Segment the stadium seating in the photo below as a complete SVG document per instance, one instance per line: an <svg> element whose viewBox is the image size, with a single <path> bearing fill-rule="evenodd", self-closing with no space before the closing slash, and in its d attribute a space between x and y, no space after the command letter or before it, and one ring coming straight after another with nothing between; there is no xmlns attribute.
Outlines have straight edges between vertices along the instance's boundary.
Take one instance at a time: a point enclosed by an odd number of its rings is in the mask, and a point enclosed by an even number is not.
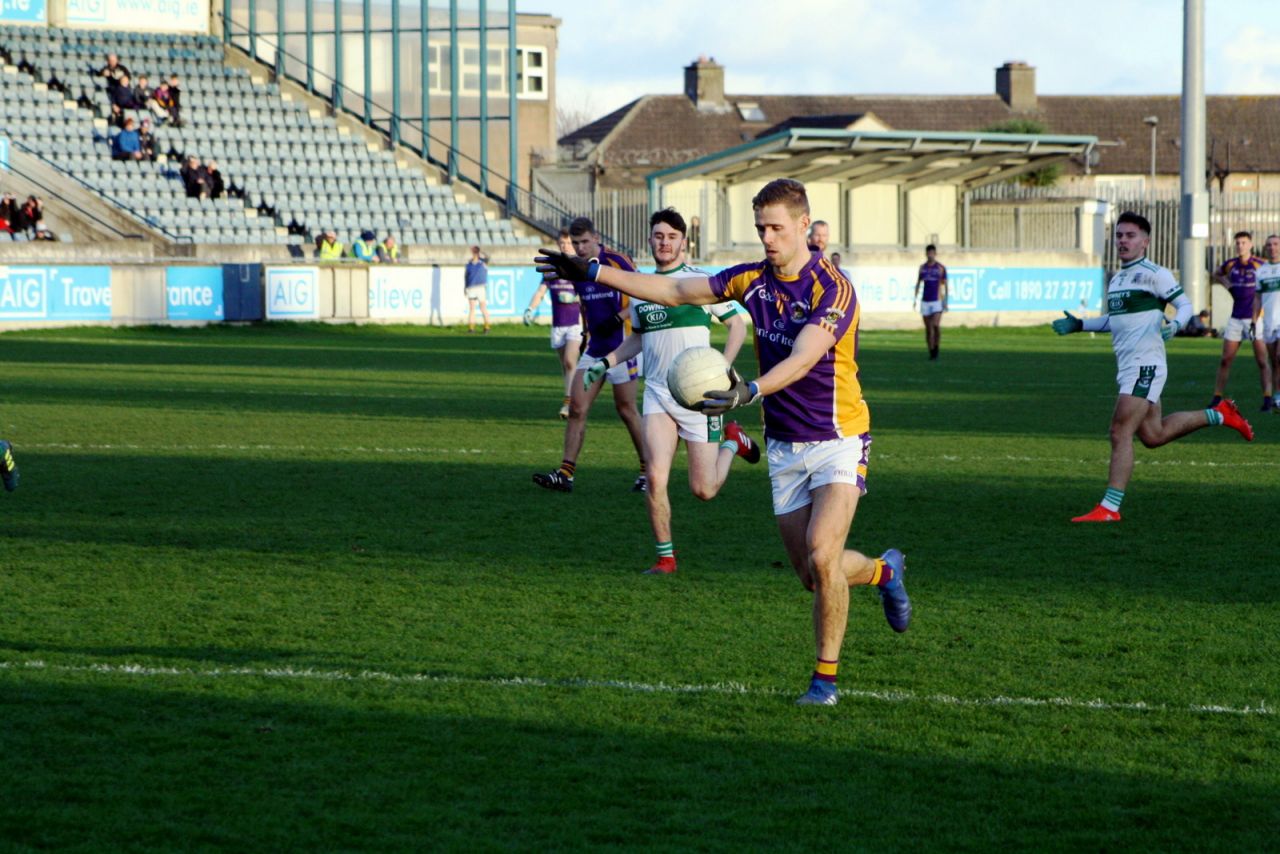
<svg viewBox="0 0 1280 854"><path fill-rule="evenodd" d="M308 236L286 234L291 219L303 224L311 237L332 226L349 247L362 229L395 235L402 245L511 245L531 242L515 235L508 220L489 219L478 205L457 202L450 187L429 185L421 169L399 167L391 151L370 149L363 136L340 133L334 118L314 115L304 105L282 94L276 84L254 82L246 70L225 65L222 43L215 37L0 25L0 45L15 66L24 60L36 69L35 75L13 73L12 65L0 74L0 129L144 222L160 228L184 242L228 244L310 244ZM110 160L106 82L95 75L109 53L117 53L134 78L146 74L152 87L176 73L181 81L182 127L158 127L157 154L172 151L217 161L226 183L245 189L245 199L202 200L186 198L175 161L125 162ZM66 96L44 85L54 76L68 88ZM275 209L275 216L258 216L262 205ZM75 106L83 95L94 110ZM136 111L139 122L148 111Z"/></svg>

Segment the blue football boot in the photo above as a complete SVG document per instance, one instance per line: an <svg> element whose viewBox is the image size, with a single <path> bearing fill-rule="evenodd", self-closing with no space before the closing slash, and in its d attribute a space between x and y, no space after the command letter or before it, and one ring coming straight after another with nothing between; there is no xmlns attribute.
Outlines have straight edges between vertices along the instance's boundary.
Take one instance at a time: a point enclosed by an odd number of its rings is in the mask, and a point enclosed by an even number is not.
<svg viewBox="0 0 1280 854"><path fill-rule="evenodd" d="M810 687L806 693L796 700L796 705L828 705L832 706L838 704L838 690L835 683L822 680L815 677L811 679Z"/></svg>
<svg viewBox="0 0 1280 854"><path fill-rule="evenodd" d="M889 549L880 557L893 571L892 581L879 586L879 593L887 621L893 630L900 633L907 631L912 615L912 607L904 586L905 558L902 552L896 549Z"/></svg>

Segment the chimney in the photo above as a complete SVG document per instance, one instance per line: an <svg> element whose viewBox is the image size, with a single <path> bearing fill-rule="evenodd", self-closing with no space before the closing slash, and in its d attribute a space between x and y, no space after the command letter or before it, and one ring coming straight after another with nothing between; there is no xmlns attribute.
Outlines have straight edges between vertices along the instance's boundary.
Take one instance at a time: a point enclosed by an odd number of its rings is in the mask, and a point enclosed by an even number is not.
<svg viewBox="0 0 1280 854"><path fill-rule="evenodd" d="M725 98L724 67L716 63L714 59L703 55L684 69L684 80L685 94L699 110L720 111L728 106Z"/></svg>
<svg viewBox="0 0 1280 854"><path fill-rule="evenodd" d="M1012 111L1034 111L1037 107L1035 84L1035 68L1026 63L1019 61L1010 61L996 69L996 92Z"/></svg>

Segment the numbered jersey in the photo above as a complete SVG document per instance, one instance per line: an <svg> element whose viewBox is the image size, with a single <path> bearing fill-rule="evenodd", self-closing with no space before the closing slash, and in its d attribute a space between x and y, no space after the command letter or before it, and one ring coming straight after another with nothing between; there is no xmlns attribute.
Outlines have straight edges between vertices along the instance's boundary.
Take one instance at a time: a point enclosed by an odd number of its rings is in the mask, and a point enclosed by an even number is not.
<svg viewBox="0 0 1280 854"><path fill-rule="evenodd" d="M1107 292L1108 320L1118 365L1122 370L1133 365L1148 366L1166 364L1164 341L1161 332L1165 305L1183 293L1181 287L1168 270L1153 263L1144 257L1124 266L1111 277Z"/></svg>
<svg viewBox="0 0 1280 854"><path fill-rule="evenodd" d="M745 314L737 304L732 302L709 305L686 305L670 307L650 302L635 302L631 308L631 320L633 329L642 335L644 373L646 385L665 388L668 371L676 356L690 347L709 346L711 320L713 316L722 321L739 314ZM683 264L675 270L663 273L676 278L709 277L708 273Z"/></svg>

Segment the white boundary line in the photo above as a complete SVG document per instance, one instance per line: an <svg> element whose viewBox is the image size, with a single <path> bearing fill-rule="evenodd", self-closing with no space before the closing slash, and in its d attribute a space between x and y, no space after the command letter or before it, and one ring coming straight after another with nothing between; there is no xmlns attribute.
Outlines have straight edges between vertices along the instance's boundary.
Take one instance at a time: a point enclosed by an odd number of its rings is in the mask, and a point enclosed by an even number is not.
<svg viewBox="0 0 1280 854"><path fill-rule="evenodd" d="M787 696L791 693L780 689L752 687L741 683L676 684L573 678L552 679L536 677L470 677L427 674L399 674L369 670L354 672L335 670L235 667L204 669L160 667L137 664L94 663L85 665L50 664L40 660L0 661L0 671L34 670L67 673L84 673L146 677L168 677L210 679L243 677L282 680L423 685L468 685L527 688L581 688L655 694L715 694L761 696ZM981 698L965 698L942 694L921 695L906 691L876 691L842 688L842 696L890 703L938 705L975 708L992 707L1050 707L1099 711L1142 712L1170 712L1246 716L1274 716L1275 709L1262 700L1255 706L1234 707L1216 704L1175 706L1142 702L1116 702L1099 699L1083 700L1066 697L1038 698L1000 696Z"/></svg>
<svg viewBox="0 0 1280 854"><path fill-rule="evenodd" d="M23 442L21 448L57 450L194 452L209 451L317 452L331 452L334 446L217 443L209 444L172 444ZM946 463L987 463L998 461L1034 464L1091 465L1106 466L1109 460L1104 456L1090 459L999 454L983 456L963 456L948 454L923 455L906 453L877 453L873 457L877 460L928 460ZM417 447L412 446L395 448L356 446L342 446L342 452L389 455L496 456L507 458L514 456L545 456L558 452L553 449L504 449ZM1280 460L1268 460L1241 462L1182 460L1178 459L1152 460L1136 459L1135 466L1209 468L1280 468ZM630 457L634 453L629 449L622 451L599 449L592 452L603 457Z"/></svg>

